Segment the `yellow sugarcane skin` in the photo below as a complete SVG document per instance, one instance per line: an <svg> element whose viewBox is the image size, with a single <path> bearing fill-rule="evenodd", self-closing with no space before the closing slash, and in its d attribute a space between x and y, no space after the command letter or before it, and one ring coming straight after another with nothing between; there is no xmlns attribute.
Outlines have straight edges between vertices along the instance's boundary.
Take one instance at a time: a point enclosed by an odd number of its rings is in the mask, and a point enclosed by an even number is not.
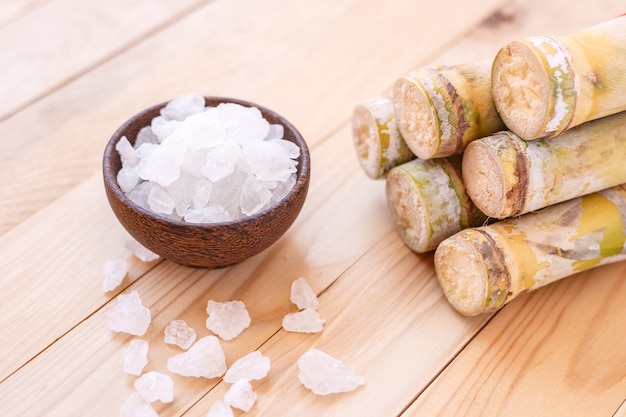
<svg viewBox="0 0 626 417"><path fill-rule="evenodd" d="M458 141L453 152L457 153L463 150L470 141L492 134L504 128L504 124L497 112L491 94L491 72L492 60L484 60L441 69L441 73L449 80L456 90L456 97L450 97L450 101L458 100L461 107L457 110L458 114L454 123Z"/></svg>
<svg viewBox="0 0 626 417"><path fill-rule="evenodd" d="M577 92L576 107L570 124L570 128L585 122L626 110L626 16L622 16L577 32L565 37L558 37L559 41L566 47L571 56L572 68L576 78Z"/></svg>
<svg viewBox="0 0 626 417"><path fill-rule="evenodd" d="M483 221L484 215L477 211L465 193L460 173L447 159L440 158L431 160L416 159L393 168L389 173L386 186L387 200L396 228L404 243L415 252L422 253L434 250L441 241L464 228L479 224Z"/></svg>
<svg viewBox="0 0 626 417"><path fill-rule="evenodd" d="M626 182L626 111L614 115L595 120L570 130L555 138L525 142L517 140L525 145L524 154L528 168L528 184L524 207L517 215L540 209L549 205L618 185Z"/></svg>
<svg viewBox="0 0 626 417"><path fill-rule="evenodd" d="M626 188L618 186L559 204L541 211L506 220L484 227L489 232L511 266L509 270L515 272L511 277L509 301L521 293L529 290L533 290L570 275L600 265L626 259L624 244L626 240L625 228Z"/></svg>

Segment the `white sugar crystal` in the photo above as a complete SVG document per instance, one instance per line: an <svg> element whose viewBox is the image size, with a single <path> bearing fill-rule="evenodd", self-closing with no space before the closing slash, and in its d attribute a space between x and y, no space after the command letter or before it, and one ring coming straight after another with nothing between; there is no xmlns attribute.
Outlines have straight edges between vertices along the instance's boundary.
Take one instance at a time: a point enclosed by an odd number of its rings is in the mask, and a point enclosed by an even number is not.
<svg viewBox="0 0 626 417"><path fill-rule="evenodd" d="M233 411L230 405L226 404L223 400L218 400L213 403L206 416L207 417L234 417Z"/></svg>
<svg viewBox="0 0 626 417"><path fill-rule="evenodd" d="M163 140L160 146L150 154L149 158L142 159L139 175L143 180L155 182L163 186L167 186L178 179L180 175L180 169L185 156L186 149L181 138L171 135Z"/></svg>
<svg viewBox="0 0 626 417"><path fill-rule="evenodd" d="M300 148L293 142L283 139L281 135L281 137L273 140L276 144L280 146L288 157L292 159L297 159L300 155Z"/></svg>
<svg viewBox="0 0 626 417"><path fill-rule="evenodd" d="M317 311L310 309L304 309L304 310L297 312L287 314L283 319L282 326L286 331L304 333L317 333L322 331L325 321L321 315Z"/></svg>
<svg viewBox="0 0 626 417"><path fill-rule="evenodd" d="M201 168L200 172L206 176L211 182L216 182L228 176L234 172L237 163L242 153L241 146L233 140L226 140L219 145L213 148L207 155L205 165Z"/></svg>
<svg viewBox="0 0 626 417"><path fill-rule="evenodd" d="M258 179L254 176L250 175L243 184L240 199L241 210L243 214L249 216L259 212L263 209L269 206L270 201L272 197L272 192Z"/></svg>
<svg viewBox="0 0 626 417"><path fill-rule="evenodd" d="M292 303L296 305L300 309L311 309L316 310L319 306L319 302L316 294L307 281L304 277L300 277L293 281L291 286L290 299Z"/></svg>
<svg viewBox="0 0 626 417"><path fill-rule="evenodd" d="M223 378L227 383L234 383L239 380L259 380L267 376L270 369L270 361L269 357L263 355L258 351L254 351L235 361L227 371Z"/></svg>
<svg viewBox="0 0 626 417"><path fill-rule="evenodd" d="M279 182L273 190L273 195L271 201L271 205L276 205L292 190L295 185L297 181L297 175L294 173L289 176L286 182Z"/></svg>
<svg viewBox="0 0 626 417"><path fill-rule="evenodd" d="M109 313L107 323L109 328L114 331L128 333L134 335L140 336L145 334L151 322L151 314L149 309L143 306L142 301L137 291L133 291L129 294L121 294L116 297L116 304Z"/></svg>
<svg viewBox="0 0 626 417"><path fill-rule="evenodd" d="M311 349L300 357L297 363L299 370L298 378L302 384L316 394L321 395L350 391L365 383L364 378L355 374L347 367L343 363L329 355L317 349Z"/></svg>
<svg viewBox="0 0 626 417"><path fill-rule="evenodd" d="M168 344L172 344L176 345L182 349L185 350L189 349L196 339L197 335L194 329L187 325L187 323L183 320L172 320L165 329L165 336L164 341Z"/></svg>
<svg viewBox="0 0 626 417"><path fill-rule="evenodd" d="M251 319L244 303L236 300L224 302L217 302L209 299L206 310L209 316L206 322L206 327L221 338L226 341L230 340L236 337L246 328L250 325Z"/></svg>
<svg viewBox="0 0 626 417"><path fill-rule="evenodd" d="M193 223L211 223L236 220L256 213L278 203L294 186L300 149L297 145L284 139L284 126L280 124L270 124L258 108L242 106L234 103L224 103L214 107L204 107L204 97L197 93L192 93L169 102L151 122L140 130L133 149L126 137L117 144L124 163L117 175L120 187L130 200L139 206L175 220L183 220ZM191 212L208 206L222 206L230 216L227 220L218 215L216 220L213 212Z"/></svg>
<svg viewBox="0 0 626 417"><path fill-rule="evenodd" d="M263 118L262 114L258 108L242 106L234 103L221 103L216 107L227 129L227 137L228 137L240 142L245 141L261 141L268 135L270 127L269 122Z"/></svg>
<svg viewBox="0 0 626 417"><path fill-rule="evenodd" d="M115 148L120 155L122 166L129 167L133 167L139 163L139 157L136 151L130 143L126 136L122 136L120 140L116 144Z"/></svg>
<svg viewBox="0 0 626 417"><path fill-rule="evenodd" d="M134 387L143 399L148 402L153 402L158 400L164 403L169 403L173 401L173 381L168 375L155 371L151 371L140 376L134 383Z"/></svg>
<svg viewBox="0 0 626 417"><path fill-rule="evenodd" d="M123 354L124 356L124 372L133 375L140 375L148 362L149 343L147 341L140 339L132 339L124 350Z"/></svg>
<svg viewBox="0 0 626 417"><path fill-rule="evenodd" d="M120 169L117 175L117 182L122 192L127 193L134 189L138 185L140 181L138 170L136 167L124 167Z"/></svg>
<svg viewBox="0 0 626 417"><path fill-rule="evenodd" d="M218 205L213 205L201 208L189 210L186 214L184 218L186 222L193 223L216 223L227 222L232 220L232 218L228 212L222 206Z"/></svg>
<svg viewBox="0 0 626 417"><path fill-rule="evenodd" d="M255 403L257 395L252 389L251 384L246 380L241 379L235 382L228 390L224 397L224 402L232 407L248 412Z"/></svg>
<svg viewBox="0 0 626 417"><path fill-rule="evenodd" d="M288 157L284 149L275 141L249 141L242 144L243 154L246 159L248 165L255 176L261 180L266 181L274 180L283 182L287 180L291 174L296 171L297 162Z"/></svg>
<svg viewBox="0 0 626 417"><path fill-rule="evenodd" d="M119 417L158 417L158 413L154 409L151 404L143 399L140 394L135 392L136 393L131 394L127 399L122 405L120 409Z"/></svg>
<svg viewBox="0 0 626 417"><path fill-rule="evenodd" d="M158 139L152 130L150 126L146 126L141 128L137 135L134 145L134 147L137 151L143 144L157 144L159 143Z"/></svg>
<svg viewBox="0 0 626 417"><path fill-rule="evenodd" d="M128 271L128 264L125 260L119 259L109 259L104 262L103 267L103 288L104 292L108 292L113 290L118 287L126 276Z"/></svg>
<svg viewBox="0 0 626 417"><path fill-rule="evenodd" d="M205 106L205 100L203 96L197 93L191 93L172 100L167 103L165 107L160 110L160 114L167 120L174 120L183 121L190 115L202 112Z"/></svg>
<svg viewBox="0 0 626 417"><path fill-rule="evenodd" d="M167 364L167 369L171 372L190 377L197 377L212 378L222 376L226 371L226 362L224 353L217 337L213 336L207 336L200 339L185 352L169 358Z"/></svg>
<svg viewBox="0 0 626 417"><path fill-rule="evenodd" d="M158 116L153 118L150 126L152 131L157 138L158 142L161 143L169 136L170 136L179 122L175 120L168 120L162 116Z"/></svg>
<svg viewBox="0 0 626 417"><path fill-rule="evenodd" d="M264 140L268 140L281 139L284 137L284 129L283 125L279 124L270 124L269 127L268 133Z"/></svg>
<svg viewBox="0 0 626 417"><path fill-rule="evenodd" d="M159 255L156 254L146 248L134 239L130 239L125 242L125 246L131 253L139 259L144 262L150 262L159 259Z"/></svg>
<svg viewBox="0 0 626 417"><path fill-rule="evenodd" d="M195 209L198 209L206 207L210 199L211 194L212 190L212 183L206 179L198 179L195 184L194 193L192 199L192 204Z"/></svg>

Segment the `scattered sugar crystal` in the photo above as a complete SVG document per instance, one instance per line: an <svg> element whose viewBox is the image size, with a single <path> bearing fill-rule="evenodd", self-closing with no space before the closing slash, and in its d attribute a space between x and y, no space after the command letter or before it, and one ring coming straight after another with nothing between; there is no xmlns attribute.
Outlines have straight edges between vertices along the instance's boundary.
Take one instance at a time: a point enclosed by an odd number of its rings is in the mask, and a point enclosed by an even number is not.
<svg viewBox="0 0 626 417"><path fill-rule="evenodd" d="M234 383L239 380L259 380L267 376L270 369L270 358L262 355L260 351L254 351L235 361L227 371L223 378L227 383Z"/></svg>
<svg viewBox="0 0 626 417"><path fill-rule="evenodd" d="M124 350L123 354L124 356L124 372L133 375L140 375L148 362L149 343L147 341L140 339L132 339Z"/></svg>
<svg viewBox="0 0 626 417"><path fill-rule="evenodd" d="M297 312L287 314L283 319L282 326L286 331L304 333L317 333L322 331L325 321L321 315L316 311L312 309L304 309L304 310Z"/></svg>
<svg viewBox="0 0 626 417"><path fill-rule="evenodd" d="M126 261L121 259L109 259L104 262L103 267L103 288L104 292L108 292L113 290L118 287L126 276L128 271L128 265Z"/></svg>
<svg viewBox="0 0 626 417"><path fill-rule="evenodd" d="M173 401L173 381L168 375L155 371L151 371L140 376L134 383L134 387L143 399L148 402L153 402L158 400L164 403L169 403Z"/></svg>
<svg viewBox="0 0 626 417"><path fill-rule="evenodd" d="M154 409L151 404L143 399L140 394L135 392L130 395L122 405L120 409L120 417L158 417L158 413Z"/></svg>
<svg viewBox="0 0 626 417"><path fill-rule="evenodd" d="M191 93L181 97L171 100L160 110L160 114L167 120L172 120L183 121L189 116L203 111L205 106L205 100L203 96L197 93Z"/></svg>
<svg viewBox="0 0 626 417"><path fill-rule="evenodd" d="M209 300L207 304L206 310L209 316L206 322L206 327L221 338L226 341L230 340L236 337L246 328L251 324L251 318L243 302L235 300L234 301L220 302Z"/></svg>
<svg viewBox="0 0 626 417"><path fill-rule="evenodd" d="M217 337L213 336L207 336L200 339L185 352L169 358L167 364L167 369L171 372L179 374L183 376L211 378L222 376L226 371L226 362L224 353Z"/></svg>
<svg viewBox="0 0 626 417"><path fill-rule="evenodd" d="M201 212L188 213L209 206L222 206L233 220L252 215L278 203L294 186L300 150L296 144L284 139L284 127L279 124L269 124L258 108L247 107L232 103L224 103L214 107L204 107L204 98L196 92L169 102L151 122L150 126L143 127L136 138L134 149L126 138L120 141L117 147L123 161L122 167L117 175L120 187L129 199L140 206L169 218L197 223L209 223L227 221L222 219L215 220Z"/></svg>
<svg viewBox="0 0 626 417"><path fill-rule="evenodd" d="M302 384L316 394L321 395L350 391L365 383L364 378L355 374L347 367L343 363L329 355L317 349L311 349L300 357L297 363L299 370L298 378Z"/></svg>
<svg viewBox="0 0 626 417"><path fill-rule="evenodd" d="M252 389L251 385L246 379L242 379L235 382L228 390L224 397L224 402L232 407L248 412L256 402L257 394Z"/></svg>
<svg viewBox="0 0 626 417"><path fill-rule="evenodd" d="M316 310L319 306L319 302L316 294L307 281L304 277L300 277L292 282L290 295L290 299L292 303L296 305L300 309L311 309Z"/></svg>
<svg viewBox="0 0 626 417"><path fill-rule="evenodd" d="M133 291L129 294L121 294L116 297L116 304L109 313L107 322L110 329L117 332L122 332L140 336L145 334L151 322L151 314L149 309L143 306L142 301L137 291Z"/></svg>
<svg viewBox="0 0 626 417"><path fill-rule="evenodd" d="M233 411L230 405L228 405L224 400L218 400L213 403L206 416L207 417L234 417Z"/></svg>
<svg viewBox="0 0 626 417"><path fill-rule="evenodd" d="M172 320L164 330L165 335L164 342L170 344L174 344L184 350L189 349L196 339L197 335L194 329L187 325L187 323L183 320Z"/></svg>
<svg viewBox="0 0 626 417"><path fill-rule="evenodd" d="M125 247L135 256L139 259L144 262L150 262L159 259L159 255L156 254L146 248L134 239L130 239L125 242Z"/></svg>

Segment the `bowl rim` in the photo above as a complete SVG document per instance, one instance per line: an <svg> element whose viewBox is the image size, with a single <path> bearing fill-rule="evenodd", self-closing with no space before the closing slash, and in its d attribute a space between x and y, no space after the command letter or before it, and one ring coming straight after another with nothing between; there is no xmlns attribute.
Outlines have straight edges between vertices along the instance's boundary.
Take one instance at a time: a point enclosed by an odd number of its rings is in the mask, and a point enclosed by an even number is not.
<svg viewBox="0 0 626 417"><path fill-rule="evenodd" d="M219 103L234 103L249 107L255 107L259 109L265 118L268 113L293 134L294 141L300 150L297 169L296 181L293 187L281 200L267 208L252 215L224 222L204 223L193 223L170 218L142 207L129 199L119 186L117 179L117 173L112 172L111 165L108 161L116 151L115 147L123 135L123 132L138 118L150 113L156 112L165 106L170 100L153 105L135 114L122 123L115 131L107 141L103 155L103 173L105 185L113 194L125 204L144 215L162 222L181 227L191 227L199 229L212 229L218 227L230 227L260 221L269 216L278 208L297 195L303 192L307 192L310 179L310 152L307 144L303 137L296 127L284 117L273 110L251 101L221 96L203 96L205 100L205 107L208 101L214 101Z"/></svg>

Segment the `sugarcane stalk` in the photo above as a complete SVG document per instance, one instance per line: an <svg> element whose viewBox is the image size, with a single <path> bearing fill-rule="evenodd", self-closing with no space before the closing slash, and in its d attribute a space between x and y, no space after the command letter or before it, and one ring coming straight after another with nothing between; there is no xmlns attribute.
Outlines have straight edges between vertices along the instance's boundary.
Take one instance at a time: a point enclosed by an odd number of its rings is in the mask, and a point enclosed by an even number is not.
<svg viewBox="0 0 626 417"><path fill-rule="evenodd" d="M392 99L398 127L407 144L414 154L423 159L439 158L461 153L467 144L473 140L503 129L504 125L495 108L491 94L491 70L492 60L484 60L465 64L450 66L435 65L421 67L397 79L393 86Z"/></svg>
<svg viewBox="0 0 626 417"><path fill-rule="evenodd" d="M598 266L626 259L626 185L621 185L548 207L544 210L504 220L485 226L463 230L440 243L434 255L435 271L446 298L459 313L470 316L499 309L507 303L524 293L535 290L555 281Z"/></svg>
<svg viewBox="0 0 626 417"><path fill-rule="evenodd" d="M496 108L508 128L525 140L554 137L571 128L585 122L626 110L626 15L579 31L566 36L536 36L514 41L502 47L495 57L492 70L492 93Z"/></svg>
<svg viewBox="0 0 626 417"><path fill-rule="evenodd" d="M415 157L400 134L396 124L392 103L390 97L384 96L376 96L368 99L354 107L352 118L352 125L353 139L358 160L365 174L372 179L379 179L384 177L391 168L408 161Z"/></svg>
<svg viewBox="0 0 626 417"><path fill-rule="evenodd" d="M442 240L465 228L483 224L486 217L478 211L467 196L461 177L460 155L454 157L423 160L418 158L393 168L388 172L386 180L386 195L388 207L397 230L403 242L412 250L418 253L433 251Z"/></svg>
<svg viewBox="0 0 626 417"><path fill-rule="evenodd" d="M462 175L468 194L478 208L488 216L498 219L519 215L540 209L556 203L611 187L626 182L626 111L589 122L569 130L555 138L530 141L526 141L511 132L505 131L472 142L463 154Z"/></svg>

